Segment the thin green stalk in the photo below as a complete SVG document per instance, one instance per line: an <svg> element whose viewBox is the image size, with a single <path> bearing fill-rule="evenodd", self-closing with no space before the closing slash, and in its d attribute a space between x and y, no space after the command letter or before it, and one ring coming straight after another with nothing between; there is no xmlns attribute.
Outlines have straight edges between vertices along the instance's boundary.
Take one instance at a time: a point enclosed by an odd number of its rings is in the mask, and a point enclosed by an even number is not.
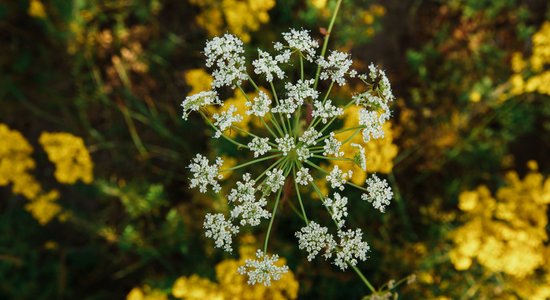
<svg viewBox="0 0 550 300"><path fill-rule="evenodd" d="M274 82L270 82L270 85L272 90L273 96L276 102L277 106L280 106L280 103L273 83ZM279 112L279 118L281 122L282 128L285 134L288 134L288 130L287 130L285 122L281 114Z"/></svg>
<svg viewBox="0 0 550 300"><path fill-rule="evenodd" d="M226 135L222 133L221 136L228 141L239 147L250 149L249 148L248 146L238 142ZM219 130L207 117L202 111L198 111L201 115L212 128L217 131L218 130Z"/></svg>
<svg viewBox="0 0 550 300"><path fill-rule="evenodd" d="M296 192L300 207L302 211L302 214L306 223L307 226L309 223L304 207L302 200L301 195L298 184L296 180L296 171L294 168L293 173L294 177L294 181ZM296 162L295 164L296 168L298 168L298 164Z"/></svg>
<svg viewBox="0 0 550 300"><path fill-rule="evenodd" d="M284 186L278 190L276 200L268 228L267 230L265 239L264 244L264 253L267 253L267 248L271 231L276 214L278 206ZM290 167L289 169L287 169L284 175L286 177L289 173L291 169ZM288 162L288 160L286 160L283 166L283 170L285 168Z"/></svg>
<svg viewBox="0 0 550 300"><path fill-rule="evenodd" d="M299 54L300 63L301 79L303 82L304 78L304 69L303 56L301 52Z"/></svg>
<svg viewBox="0 0 550 300"><path fill-rule="evenodd" d="M366 285L370 290L372 293L376 293L376 290L368 280L357 267L348 263L355 271Z"/></svg>
<svg viewBox="0 0 550 300"><path fill-rule="evenodd" d="M321 57L324 57L325 55L328 44L329 39L332 31L333 26L335 22L342 0L338 0L330 22L329 27L325 36L325 38L321 53ZM316 71L314 86L314 89L318 88L317 87L319 77L320 73L321 67L319 64Z"/></svg>
<svg viewBox="0 0 550 300"><path fill-rule="evenodd" d="M313 157L314 157L327 160L339 161L343 161L354 162L354 160L349 158L330 157L319 155L315 155L314 153Z"/></svg>
<svg viewBox="0 0 550 300"><path fill-rule="evenodd" d="M232 125L231 127L247 135L249 135L253 137L260 138L260 137L243 129L242 129L239 127ZM272 146L273 147L277 148L277 145L269 141L268 140L268 144Z"/></svg>
<svg viewBox="0 0 550 300"><path fill-rule="evenodd" d="M254 87L256 91L260 91L259 87L257 85L254 81L250 76L251 75L248 75L248 79L249 81Z"/></svg>
<svg viewBox="0 0 550 300"><path fill-rule="evenodd" d="M273 138L277 138L278 137L270 127L265 121L266 120L262 117L259 117L259 118L264 126L265 126L272 136Z"/></svg>
<svg viewBox="0 0 550 300"><path fill-rule="evenodd" d="M277 154L273 155L256 159L253 160L227 169L221 170L220 171L220 172L224 172L234 170L247 166L263 161L271 159L277 157L282 156L282 154Z"/></svg>

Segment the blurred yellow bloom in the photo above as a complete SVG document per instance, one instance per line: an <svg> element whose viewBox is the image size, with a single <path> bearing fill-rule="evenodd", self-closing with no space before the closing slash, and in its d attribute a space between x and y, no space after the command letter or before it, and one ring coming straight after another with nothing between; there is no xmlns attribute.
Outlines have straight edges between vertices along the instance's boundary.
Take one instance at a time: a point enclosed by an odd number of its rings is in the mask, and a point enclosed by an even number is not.
<svg viewBox="0 0 550 300"><path fill-rule="evenodd" d="M216 284L211 282L207 279L202 278L196 275L193 275L189 277L181 277L176 280L172 288L172 295L177 298L189 300L200 300L204 299L219 300L224 300L223 295Z"/></svg>
<svg viewBox="0 0 550 300"><path fill-rule="evenodd" d="M190 0L191 3L201 8L201 11L196 18L196 22L207 31L210 36L215 36L221 34L226 30L236 35L247 43L250 39L250 32L258 30L260 25L269 22L269 16L268 11L275 6L275 0Z"/></svg>
<svg viewBox="0 0 550 300"><path fill-rule="evenodd" d="M472 265L474 260L491 273L504 273L511 277L510 282L516 282L522 280L526 282L534 280L537 275L536 271L550 264L550 247L546 245L548 238L546 228L548 224L547 213L547 207L550 202L550 179L537 172L536 162L530 161L529 166L532 171L521 180L516 172L511 172L506 175L504 186L498 189L494 198L487 187L481 186L473 191L465 191L459 195L459 208L466 213L467 222L452 232L451 236L454 242L454 247L448 254L456 270L468 270ZM533 294L547 295L545 291L536 290L530 290L530 294L522 294L524 298L533 299ZM550 269L543 275L550 280ZM536 299L544 299L537 296Z"/></svg>
<svg viewBox="0 0 550 300"><path fill-rule="evenodd" d="M40 195L35 199L31 200L30 203L26 204L25 208L41 225L45 225L52 219L61 211L61 207L55 202L59 197L59 191L53 190L48 193Z"/></svg>
<svg viewBox="0 0 550 300"><path fill-rule="evenodd" d="M42 145L48 156L49 160L55 164L56 169L54 174L56 178L60 183L71 184L75 183L79 179L86 183L91 183L93 180L93 164L90 156L81 138L67 133L49 133L45 132L40 135L39 141Z"/></svg>
<svg viewBox="0 0 550 300"><path fill-rule="evenodd" d="M326 7L327 1L328 0L311 0L311 4L317 9L322 9Z"/></svg>
<svg viewBox="0 0 550 300"><path fill-rule="evenodd" d="M146 285L142 287L136 287L131 290L127 295L126 300L168 300L168 296L160 290L151 288L147 285Z"/></svg>
<svg viewBox="0 0 550 300"><path fill-rule="evenodd" d="M203 69L197 68L199 69L192 69L184 72L184 78L186 82L192 89L188 94L191 95L204 91L212 90L211 84L213 80L212 76Z"/></svg>
<svg viewBox="0 0 550 300"><path fill-rule="evenodd" d="M0 156L0 186L6 186L13 183L12 191L16 194L20 194L29 199L35 198L40 190L40 186L33 177L28 174L29 171L35 168L35 163L31 156L33 149L26 139L17 131L11 130L4 124L0 124Z"/></svg>
<svg viewBox="0 0 550 300"><path fill-rule="evenodd" d="M244 264L246 259L253 259L256 248L249 244L254 242L254 237L250 236L244 236L243 245L239 250L240 256L239 260L233 259L227 259L216 265L216 272L217 284L193 274L189 277L181 277L176 280L172 288L172 295L179 299L197 300L202 299L225 300L273 300L296 299L298 295L299 284L291 271L284 274L280 280L272 282L271 286L267 287L261 284L257 284L252 286L248 284L246 276L240 274L235 271L238 267ZM280 265L286 264L286 260L282 258L275 264Z"/></svg>
<svg viewBox="0 0 550 300"><path fill-rule="evenodd" d="M533 48L531 56L527 58L523 58L520 53L513 53L511 61L511 67L515 74L511 76L508 81L510 86L509 93L509 97L526 93L537 93L546 95L550 95L550 71L546 70L546 66L550 65L550 22L546 21L541 27L532 37ZM527 70L526 74L523 73Z"/></svg>
<svg viewBox="0 0 550 300"><path fill-rule="evenodd" d="M472 102L476 103L480 101L481 99L482 94L477 91L472 91L469 96L469 100Z"/></svg>
<svg viewBox="0 0 550 300"><path fill-rule="evenodd" d="M28 12L29 16L37 18L44 18L46 17L46 13L45 8L43 4L40 0L31 0L29 5Z"/></svg>

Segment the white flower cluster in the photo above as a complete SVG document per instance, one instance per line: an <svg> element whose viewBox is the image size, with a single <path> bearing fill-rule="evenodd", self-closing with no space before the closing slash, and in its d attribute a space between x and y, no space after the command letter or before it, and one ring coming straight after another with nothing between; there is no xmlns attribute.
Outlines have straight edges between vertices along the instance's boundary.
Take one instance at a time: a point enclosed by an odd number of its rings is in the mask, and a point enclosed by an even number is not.
<svg viewBox="0 0 550 300"><path fill-rule="evenodd" d="M307 61L312 62L316 56L316 50L319 46L317 42L309 35L309 31L305 30L299 30L291 29L290 32L283 33L283 37L287 44L290 49L299 51L304 57ZM276 43L276 49L282 49L283 45L280 43Z"/></svg>
<svg viewBox="0 0 550 300"><path fill-rule="evenodd" d="M243 175L243 181L238 181L235 188L233 188L227 198L229 202L234 204L235 206L231 211L231 218L238 219L236 218L241 218L240 224L243 226L247 224L252 226L256 226L260 224L260 218L268 218L272 215L263 208L268 204L265 198L261 198L257 200L255 195L256 191L255 185L255 181L251 180L251 176L248 172Z"/></svg>
<svg viewBox="0 0 550 300"><path fill-rule="evenodd" d="M324 201L324 205L329 209L330 213L338 228L341 229L345 223L345 219L348 215L347 206L348 200L347 202L347 197L343 197L337 193L333 194L334 199L326 198Z"/></svg>
<svg viewBox="0 0 550 300"><path fill-rule="evenodd" d="M208 184L209 186L210 184L215 192L219 192L221 188L217 180L224 178L219 174L219 169L223 163L222 159L218 157L214 165L209 165L208 159L204 156L198 153L188 167L193 176L190 181L190 188L199 187L199 191L202 193L206 193Z"/></svg>
<svg viewBox="0 0 550 300"><path fill-rule="evenodd" d="M329 119L339 116L343 115L344 112L343 109L332 104L332 101L328 98L324 103L320 101L315 101L314 104L314 109L311 116L320 118L324 125L327 123Z"/></svg>
<svg viewBox="0 0 550 300"><path fill-rule="evenodd" d="M391 117L390 103L395 100L385 72L370 64L366 74L357 75L349 54L337 51L317 53L319 45L307 30L292 30L282 34L283 42L274 43L275 53L258 49L257 59L253 60L251 70L270 88L260 87L247 71L243 44L235 35L227 34L208 41L204 50L207 67L211 68L213 77L212 90L188 96L182 101L183 119L187 119L190 113L198 111L214 129L213 138L223 137L223 142L236 147L239 152L250 156L251 160L238 163L221 171L223 160L218 157L212 165L205 155L197 154L190 163L190 187L199 189L202 194L211 191L218 193L222 187L218 182L222 177L219 173L229 171L243 175L232 187L227 187L228 215L207 213L204 222L205 235L213 240L216 247L232 252L233 237L241 231L241 226L259 226L263 220L270 219L264 249L256 252L257 259L249 260L237 271L248 276L248 283L269 285L288 271L288 267L277 263L278 255L267 255L269 236L279 206L286 205L296 192L301 211L294 210L307 224L296 233L299 248L307 251L307 259L311 260L321 254L342 270L367 259L369 245L364 241L361 229L347 229L348 202L354 202L343 194L346 185L366 191L361 197L383 213L394 195L387 182L374 175L366 180L366 189L351 182L353 172L335 165L329 172L321 163L332 160L349 162L366 171L367 166L365 149L361 144L351 143L351 148L346 148L353 136L340 140L335 133L354 130L353 135L362 134L364 142L383 137L383 126ZM305 201L310 200L299 193L307 190L317 193L336 228L332 235L327 227L307 218ZM236 106L228 103L221 109L212 111L207 106L224 105L217 90L225 87L236 89L246 98L246 114L251 124L238 124L245 119ZM364 91L350 98L337 98L330 93L334 84L341 86L356 76L367 86ZM359 120L349 128L335 131L342 122L338 121L345 109L354 105L359 111ZM318 71L310 78L306 71L313 68L304 68L304 60L317 66ZM317 91L320 80L330 81L330 87L325 91ZM325 193L317 186L321 180L333 190ZM228 134L228 130L238 130L239 136ZM254 88L256 96L252 97L246 90ZM288 69L293 66L300 66L300 71ZM300 79L287 78L300 73ZM353 149L346 154L342 149ZM240 171L249 166L249 171Z"/></svg>
<svg viewBox="0 0 550 300"><path fill-rule="evenodd" d="M279 280L283 274L288 272L288 268L286 265L278 266L275 264L279 259L278 255L275 254L271 256L267 254L264 254L261 250L257 250L256 256L257 260L246 259L245 265L238 268L238 273L242 275L248 275L248 284L253 285L257 283L265 284L263 286L270 286L272 280Z"/></svg>
<svg viewBox="0 0 550 300"><path fill-rule="evenodd" d="M220 213L216 214L212 214L208 213L205 217L205 220L203 225L205 229L205 236L214 240L216 247L221 248L228 252L232 252L232 237L238 233L239 229L229 221L225 219L224 215Z"/></svg>
<svg viewBox="0 0 550 300"><path fill-rule="evenodd" d="M251 108L245 112L249 115L254 115L259 117L263 117L269 112L271 103L271 99L269 97L264 91L260 91L257 97L254 98L253 101L248 101L244 104L248 107L250 107Z"/></svg>
<svg viewBox="0 0 550 300"><path fill-rule="evenodd" d="M371 202L374 208L379 210L384 214L386 205L389 205L391 200L393 197L393 193L386 180L379 179L376 175L372 175L366 182L368 192L361 195L361 199L366 201Z"/></svg>
<svg viewBox="0 0 550 300"><path fill-rule="evenodd" d="M313 181L313 177L309 174L309 169L304 167L301 167L296 174L296 179L295 177L296 182L300 184L301 185L306 186L311 182Z"/></svg>
<svg viewBox="0 0 550 300"><path fill-rule="evenodd" d="M295 146L294 138L287 134L284 137L275 139L277 144L278 144L278 148L283 154L285 157L293 148L294 150Z"/></svg>
<svg viewBox="0 0 550 300"><path fill-rule="evenodd" d="M228 86L234 87L248 78L245 61L243 44L241 40L232 34L226 34L221 37L216 37L206 43L204 51L206 58L206 67L215 67L215 68L212 74L213 78L212 87L217 88Z"/></svg>
<svg viewBox="0 0 550 300"><path fill-rule="evenodd" d="M317 254L323 250L326 250L324 255L327 259L331 257L333 252L336 247L336 243L330 233L328 233L328 228L320 226L320 225L313 221L312 221L306 226L301 228L301 230L295 233L296 237L299 239L299 249L303 250L304 248L308 253L307 257L308 261L312 261L317 255Z"/></svg>
<svg viewBox="0 0 550 300"><path fill-rule="evenodd" d="M319 65L321 66L322 70L319 77L323 80L329 79L341 86L345 85L345 77L348 73L350 77L354 77L357 75L356 71L350 69L352 62L349 54L337 51L332 51L328 58L320 57L318 60Z"/></svg>
<svg viewBox="0 0 550 300"><path fill-rule="evenodd" d="M231 105L228 110L224 111L219 114L217 113L213 115L214 121L215 119L214 125L218 128L214 136L215 138L219 138L225 130L231 127L233 123L240 122L243 120L243 116L236 114L237 108L233 105Z"/></svg>
<svg viewBox="0 0 550 300"><path fill-rule="evenodd" d="M189 114L193 111L199 111L203 107L209 105L218 104L216 105L221 105L221 102L216 92L212 91L204 91L197 94L189 96L185 98L181 105L183 108L183 114L182 119L187 120Z"/></svg>
<svg viewBox="0 0 550 300"><path fill-rule="evenodd" d="M331 186L331 188L335 189L337 188L341 190L342 191L344 190L344 186L349 178L350 180L353 174L353 171L349 170L349 171L345 173L340 169L338 165L335 165L330 173L326 177L327 182L329 182Z"/></svg>
<svg viewBox="0 0 550 300"><path fill-rule="evenodd" d="M342 143L338 140L335 137L335 136L334 132L331 132L329 137L324 140L325 144L323 147L324 153L323 151L323 155L327 156L329 155L333 155L336 157L340 157L344 155L344 152L340 151L340 150Z"/></svg>
<svg viewBox="0 0 550 300"><path fill-rule="evenodd" d="M247 145L252 152L253 150L254 156L255 157L257 157L266 153L271 150L271 146L269 144L269 138L267 137L263 138L259 137L254 137L252 141Z"/></svg>
<svg viewBox="0 0 550 300"><path fill-rule="evenodd" d="M337 266L342 270L346 270L349 265L356 266L359 260L364 261L367 259L367 253L370 249L368 243L362 240L362 233L361 229L356 229L338 230L337 235L339 239L339 243L337 243L332 235L328 232L328 228L322 226L312 221L295 234L298 239L299 249L306 250L308 254L307 259L311 262L320 252L325 251L323 256L327 259L334 257L333 264Z"/></svg>
<svg viewBox="0 0 550 300"><path fill-rule="evenodd" d="M259 58L251 63L255 66L254 72L259 75L265 75L266 81L271 82L273 81L273 74L275 74L279 79L283 79L285 75L284 71L279 67L279 64L288 62L290 58L290 51L286 51L278 55L274 58L268 53L258 49L259 54Z"/></svg>

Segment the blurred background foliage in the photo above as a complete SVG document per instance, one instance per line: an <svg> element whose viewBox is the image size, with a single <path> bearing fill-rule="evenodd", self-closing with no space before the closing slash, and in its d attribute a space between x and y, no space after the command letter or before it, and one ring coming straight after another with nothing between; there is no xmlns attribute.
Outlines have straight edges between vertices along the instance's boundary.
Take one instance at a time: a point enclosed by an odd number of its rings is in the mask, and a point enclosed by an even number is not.
<svg viewBox="0 0 550 300"><path fill-rule="evenodd" d="M289 206L283 207L282 220L278 223L275 243L293 271L270 288L248 285L233 267L251 255L261 235L251 230L233 256L214 251L201 230L205 210L227 210L225 200L188 191L186 167L193 153L200 151L223 156L229 167L240 157L223 141L206 139L211 134L198 117L182 123L179 103L185 96L208 88L211 78L203 68L202 49L207 38L230 31L249 43L248 48L266 47L289 27L307 28L320 41L335 2L328 0L195 0L173 1L145 0L26 0L0 2L0 267L0 299L361 299L367 292L353 273L340 273L324 261L307 262L297 247L293 232L300 227ZM416 277L398 290L401 299L550 299L550 248L548 219L550 199L550 4L546 1L493 0L407 1L345 0L330 43L333 47L351 52L358 70L365 70L371 61L386 68L397 96L393 121L385 126L386 138L366 144L368 171L386 175L395 190L395 200L384 215L376 214L368 206L351 204L356 224L365 229L372 250L368 262L360 266L374 285L392 287L397 279ZM243 110L245 98L229 93L227 102ZM346 86L335 91L341 96L358 91L358 87ZM353 122L358 112L348 111L340 123ZM245 118L241 127L255 126L253 121Z"/></svg>

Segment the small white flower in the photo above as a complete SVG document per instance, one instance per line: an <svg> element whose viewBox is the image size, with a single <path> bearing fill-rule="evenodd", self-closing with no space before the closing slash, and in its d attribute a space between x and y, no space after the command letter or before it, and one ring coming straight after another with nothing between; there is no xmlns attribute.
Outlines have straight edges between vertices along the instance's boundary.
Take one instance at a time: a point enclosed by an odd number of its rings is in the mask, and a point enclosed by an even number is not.
<svg viewBox="0 0 550 300"><path fill-rule="evenodd" d="M220 114L214 114L213 117L215 121L214 124L218 129L215 133L214 138L219 138L226 129L230 127L234 123L243 121L243 116L236 114L237 109L233 104L228 109Z"/></svg>
<svg viewBox="0 0 550 300"><path fill-rule="evenodd" d="M341 142L335 138L335 136L334 132L331 132L329 137L324 140L325 144L323 147L324 152L323 153L324 156L333 155L336 157L340 157L344 156L344 152L340 150L341 146Z"/></svg>
<svg viewBox="0 0 550 300"><path fill-rule="evenodd" d="M304 167L301 167L296 174L296 182L304 186L308 185L309 183L313 181L313 177L309 174L309 169Z"/></svg>
<svg viewBox="0 0 550 300"><path fill-rule="evenodd" d="M349 54L343 52L337 51L331 51L331 53L326 60L324 57L319 57L318 62L322 69L322 71L320 74L320 79L323 80L329 79L341 86L345 85L345 76L348 72L352 64L352 61ZM352 75L355 76L356 72L353 72Z"/></svg>
<svg viewBox="0 0 550 300"><path fill-rule="evenodd" d="M373 111L370 111L366 109L361 109L359 112L359 125L367 127L362 131L363 141L368 143L372 139L378 139L384 137L383 125L380 121L380 119L377 112Z"/></svg>
<svg viewBox="0 0 550 300"><path fill-rule="evenodd" d="M316 50L319 46L317 42L310 36L308 30L299 30L291 29L290 32L283 33L283 37L291 49L296 50L302 53L307 61L313 62L315 55ZM275 45L276 49L278 47L282 50L282 44Z"/></svg>
<svg viewBox="0 0 550 300"><path fill-rule="evenodd" d="M286 156L291 150L295 148L295 145L294 138L287 134L284 137L275 139L276 143L277 144L279 148L278 149L283 152L283 155Z"/></svg>
<svg viewBox="0 0 550 300"><path fill-rule="evenodd" d="M393 197L393 193L386 180L382 180L374 174L370 178L366 180L367 188L368 192L363 194L362 194L361 198L373 204L373 207L383 213L385 212L385 206L390 204L390 202Z"/></svg>
<svg viewBox="0 0 550 300"><path fill-rule="evenodd" d="M223 177L219 173L219 169L223 163L223 160L217 156L215 164L209 165L208 159L200 154L197 154L188 167L193 175L193 178L190 179L190 189L198 186L201 193L206 193L208 185L211 185L213 190L217 193L222 188L217 181Z"/></svg>
<svg viewBox="0 0 550 300"><path fill-rule="evenodd" d="M283 174L283 170L281 169L274 169L266 172L266 180L264 184L270 192L275 192L281 188L284 184L285 178Z"/></svg>
<svg viewBox="0 0 550 300"><path fill-rule="evenodd" d="M384 71L378 68L371 63L369 66L369 79L371 83L377 83L373 85L373 90L377 92L386 102L392 102L395 98L392 92L391 85Z"/></svg>
<svg viewBox="0 0 550 300"><path fill-rule="evenodd" d="M272 102L268 95L263 91L260 91L257 97L255 97L252 101L248 101L244 104L251 109L246 110L246 114L250 115L254 115L260 117L264 117L266 113L268 113Z"/></svg>
<svg viewBox="0 0 550 300"><path fill-rule="evenodd" d="M308 147L304 145L303 145L299 147L298 147L296 151L297 156L300 161L304 161L313 156Z"/></svg>
<svg viewBox="0 0 550 300"><path fill-rule="evenodd" d="M314 117L322 118L321 119L324 124L326 124L328 120L329 119L334 117L343 115L344 112L342 108L333 105L331 100L327 99L324 104L320 101L316 101L312 104L314 104L314 108L312 114L313 118Z"/></svg>
<svg viewBox="0 0 550 300"><path fill-rule="evenodd" d="M352 98L358 106L368 109L372 111L376 111L380 113L379 120L380 123L383 123L390 119L391 115L391 111L388 105L387 101L375 95L370 92L366 92L353 96Z"/></svg>
<svg viewBox="0 0 550 300"><path fill-rule="evenodd" d="M248 276L248 284L253 285L257 283L261 283L265 286L270 286L272 281L279 280L283 274L288 272L288 266L284 265L280 267L274 264L279 260L279 256L275 254L271 256L262 252L259 248L256 253L257 260L246 259L244 266L240 266L238 269L239 274Z"/></svg>
<svg viewBox="0 0 550 300"><path fill-rule="evenodd" d="M342 191L344 190L344 186L347 182L347 179L351 179L353 172L350 170L346 173L339 169L338 165L335 165L329 175L326 176L326 180L330 183L332 188L338 188Z"/></svg>
<svg viewBox="0 0 550 300"><path fill-rule="evenodd" d="M259 75L265 75L267 82L272 82L274 78L272 77L274 73L279 79L283 79L285 75L284 71L279 67L279 63L287 62L289 58L289 55L280 55L274 58L268 53L258 49L259 54L259 58L253 61L252 63L254 67L254 72Z"/></svg>
<svg viewBox="0 0 550 300"><path fill-rule="evenodd" d="M183 108L183 114L182 119L187 120L189 114L193 111L198 111L201 107L214 104L221 105L221 102L216 92L214 91L205 91L189 96L187 96L181 105Z"/></svg>
<svg viewBox="0 0 550 300"><path fill-rule="evenodd" d="M255 194L256 190L254 186L256 181L251 180L251 176L248 172L243 175L243 181L238 181L236 184L236 188L233 188L227 198L229 202L234 204L235 206L231 211L231 218L241 218L240 225L244 226L244 225L248 224L252 226L256 226L260 224L261 218L269 218L272 214L263 208L268 204L265 198L261 198L257 200Z"/></svg>
<svg viewBox="0 0 550 300"><path fill-rule="evenodd" d="M356 164L364 171L366 171L366 160L365 151L362 145L354 143L349 144L353 147L357 148L358 150L354 155L353 159L355 164Z"/></svg>
<svg viewBox="0 0 550 300"><path fill-rule="evenodd" d="M269 142L269 138L268 137L264 138L258 137L254 137L252 141L247 144L247 145L250 149L250 150L254 152L254 157L257 157L266 153L271 150L271 147L268 142Z"/></svg>
<svg viewBox="0 0 550 300"><path fill-rule="evenodd" d="M305 145L310 146L316 144L316 140L320 138L322 134L316 131L315 128L311 127L305 131L299 139L299 141L304 143Z"/></svg>
<svg viewBox="0 0 550 300"><path fill-rule="evenodd" d="M213 78L212 86L215 88L226 86L230 86L233 88L248 78L246 71L246 69L243 44L241 40L232 34L226 34L221 37L215 37L211 40L207 42L204 51L206 58L206 66L215 68L212 74Z"/></svg>
<svg viewBox="0 0 550 300"><path fill-rule="evenodd" d="M331 257L332 253L336 246L334 239L331 234L328 233L328 229L312 221L306 226L301 228L301 230L295 233L296 236L299 240L299 249L303 250L304 248L308 253L307 257L308 261L312 261L322 250L325 250L325 258L327 259Z"/></svg>
<svg viewBox="0 0 550 300"><path fill-rule="evenodd" d="M347 197L342 197L339 193L334 193L334 199L326 198L324 204L329 210L333 219L336 223L338 228L341 229L345 223L345 219L348 215L347 208Z"/></svg>
<svg viewBox="0 0 550 300"><path fill-rule="evenodd" d="M220 213L216 214L212 214L208 213L205 217L205 220L203 225L205 230L205 236L213 239L217 248L222 248L228 252L232 252L232 237L238 233L239 229L229 221L225 220L224 215Z"/></svg>
<svg viewBox="0 0 550 300"><path fill-rule="evenodd" d="M352 266L356 266L358 261L358 260L365 261L367 258L367 253L370 249L370 248L367 242L362 241L362 233L361 229L353 230L349 229L346 231L339 231L338 236L340 239L338 250L335 257L334 264L344 271L348 268L348 263Z"/></svg>
<svg viewBox="0 0 550 300"><path fill-rule="evenodd" d="M277 107L272 108L272 112L277 112L283 114L287 114L287 117L290 118L292 113L305 102L306 99L310 99L314 100L318 98L319 93L311 87L314 83L314 80L298 80L297 84L287 83L285 84L285 88L287 92L287 98L282 99Z"/></svg>

